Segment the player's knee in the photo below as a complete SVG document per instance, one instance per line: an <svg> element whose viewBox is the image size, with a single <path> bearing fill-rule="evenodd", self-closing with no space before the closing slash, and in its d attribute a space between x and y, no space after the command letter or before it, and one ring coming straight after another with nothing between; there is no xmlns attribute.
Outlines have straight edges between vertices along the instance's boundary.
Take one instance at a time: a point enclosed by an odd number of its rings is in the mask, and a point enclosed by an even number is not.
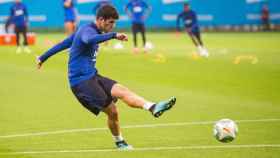
<svg viewBox="0 0 280 158"><path fill-rule="evenodd" d="M124 86L123 86L119 84L115 84L113 88L112 89L112 95L118 98L123 99L126 95L127 97L127 93L129 92L129 89Z"/></svg>

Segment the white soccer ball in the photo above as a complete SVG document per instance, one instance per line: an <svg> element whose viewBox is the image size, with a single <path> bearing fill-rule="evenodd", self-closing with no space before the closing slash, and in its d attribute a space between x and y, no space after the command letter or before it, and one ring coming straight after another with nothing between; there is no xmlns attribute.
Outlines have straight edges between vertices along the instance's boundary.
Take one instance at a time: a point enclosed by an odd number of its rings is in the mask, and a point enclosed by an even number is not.
<svg viewBox="0 0 280 158"><path fill-rule="evenodd" d="M214 131L214 135L217 140L221 142L226 143L233 141L236 137L238 132L238 128L235 122L229 119L221 119L215 123L213 131Z"/></svg>
<svg viewBox="0 0 280 158"><path fill-rule="evenodd" d="M114 44L113 48L117 50L124 49L124 45L122 43L118 42L119 43Z"/></svg>
<svg viewBox="0 0 280 158"><path fill-rule="evenodd" d="M145 49L150 50L154 48L154 45L150 42L146 42L145 47Z"/></svg>

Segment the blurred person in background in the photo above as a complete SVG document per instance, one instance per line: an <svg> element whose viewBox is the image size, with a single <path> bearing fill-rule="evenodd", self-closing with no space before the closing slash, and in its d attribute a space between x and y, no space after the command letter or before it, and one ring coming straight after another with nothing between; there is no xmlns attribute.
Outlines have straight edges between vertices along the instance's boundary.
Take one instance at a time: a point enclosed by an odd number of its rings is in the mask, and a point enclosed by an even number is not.
<svg viewBox="0 0 280 158"><path fill-rule="evenodd" d="M14 25L14 31L16 35L16 40L17 46L16 53L20 53L22 52L22 48L20 42L20 34L24 35L23 36L24 41L23 42L24 48L23 46L23 51L27 53L31 53L31 51L28 47L27 35L28 27L28 14L26 5L21 2L21 0L15 0L15 1L11 7L10 10L10 18L9 16L10 21L9 23Z"/></svg>
<svg viewBox="0 0 280 158"><path fill-rule="evenodd" d="M66 34L70 35L71 34L75 31L76 27L77 16L77 12L75 8L74 0L63 0L64 12L64 17L65 17L64 21L64 25Z"/></svg>
<svg viewBox="0 0 280 158"><path fill-rule="evenodd" d="M138 53L139 51L137 40L137 33L141 32L142 38L144 51L147 52L148 49L146 49L146 36L145 21L151 12L151 6L150 6L143 0L131 0L126 4L125 8L125 12L127 13L131 20L132 24L132 28L133 42L134 46L133 51L134 53Z"/></svg>
<svg viewBox="0 0 280 158"><path fill-rule="evenodd" d="M269 9L267 4L264 4L262 7L261 13L262 27L264 28L261 28L265 31L269 31L270 29L270 19L269 15L270 17Z"/></svg>
<svg viewBox="0 0 280 158"><path fill-rule="evenodd" d="M208 57L209 55L208 51L207 50L204 46L201 38L199 25L198 24L197 16L195 12L190 8L190 4L188 3L184 3L183 7L183 11L179 14L178 13L176 25L177 31L178 33L180 30L180 21L183 21L184 26L186 31L191 38L198 50L198 55L204 57Z"/></svg>

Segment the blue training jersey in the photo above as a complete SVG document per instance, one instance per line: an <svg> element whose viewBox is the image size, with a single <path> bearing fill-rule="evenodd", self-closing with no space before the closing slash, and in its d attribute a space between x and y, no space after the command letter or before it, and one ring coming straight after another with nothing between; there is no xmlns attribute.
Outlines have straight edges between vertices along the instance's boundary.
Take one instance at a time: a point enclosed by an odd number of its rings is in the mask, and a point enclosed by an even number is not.
<svg viewBox="0 0 280 158"><path fill-rule="evenodd" d="M194 31L198 31L199 27L196 14L193 10L191 10L187 12L184 11L180 13L177 17L177 30L180 30L180 21L182 20L184 24L185 27L188 28L192 29L193 33Z"/></svg>
<svg viewBox="0 0 280 158"><path fill-rule="evenodd" d="M12 23L16 25L16 27L22 27L26 26L26 25L28 21L28 14L27 9L25 5L23 3L19 2L20 3L15 3L11 6L10 10L10 14L11 22Z"/></svg>
<svg viewBox="0 0 280 158"><path fill-rule="evenodd" d="M57 53L70 47L70 51L68 65L68 76L71 88L72 87L78 84L82 81L89 79L97 74L96 63L96 58L98 50L98 44L116 37L116 33L114 32L101 34L101 32L94 23L92 23L80 27L77 31L60 43L56 45L43 54L39 58L41 62L45 62L48 58Z"/></svg>
<svg viewBox="0 0 280 158"><path fill-rule="evenodd" d="M142 0L130 0L125 7L125 10L130 17L131 17L132 23L141 24L143 24L147 15L148 15L151 9L150 8L146 2Z"/></svg>
<svg viewBox="0 0 280 158"><path fill-rule="evenodd" d="M65 2L69 0L63 0L64 11L65 21L75 21L76 19L76 12L74 4L75 6L75 4L73 0L71 0L71 2L70 6L67 7L65 6L64 5Z"/></svg>

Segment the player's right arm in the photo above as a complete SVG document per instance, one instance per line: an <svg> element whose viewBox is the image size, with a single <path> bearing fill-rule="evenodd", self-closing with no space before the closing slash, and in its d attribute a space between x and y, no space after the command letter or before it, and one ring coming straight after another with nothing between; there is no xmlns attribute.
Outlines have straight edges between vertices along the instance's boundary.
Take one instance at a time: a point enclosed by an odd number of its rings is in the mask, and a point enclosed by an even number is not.
<svg viewBox="0 0 280 158"><path fill-rule="evenodd" d="M59 52L60 52L71 47L73 39L74 39L74 35L75 33L73 34L58 44L54 46L43 54L41 56L37 57L37 68L40 69L43 63L50 57L58 53Z"/></svg>
<svg viewBox="0 0 280 158"><path fill-rule="evenodd" d="M181 13L177 16L176 25L176 29L179 33L180 29L180 21L182 17L183 14Z"/></svg>
<svg viewBox="0 0 280 158"><path fill-rule="evenodd" d="M128 2L124 8L125 11L130 18L132 17L132 12L131 14L130 8L132 7L132 3L130 1L129 4Z"/></svg>
<svg viewBox="0 0 280 158"><path fill-rule="evenodd" d="M183 14L184 13L179 13L181 14L178 14L176 22L176 29L175 36L178 37L180 36L180 30L181 32L180 26L180 22L182 18Z"/></svg>
<svg viewBox="0 0 280 158"><path fill-rule="evenodd" d="M13 17L14 16L14 12L13 8L15 7L11 6L10 9L10 17Z"/></svg>

